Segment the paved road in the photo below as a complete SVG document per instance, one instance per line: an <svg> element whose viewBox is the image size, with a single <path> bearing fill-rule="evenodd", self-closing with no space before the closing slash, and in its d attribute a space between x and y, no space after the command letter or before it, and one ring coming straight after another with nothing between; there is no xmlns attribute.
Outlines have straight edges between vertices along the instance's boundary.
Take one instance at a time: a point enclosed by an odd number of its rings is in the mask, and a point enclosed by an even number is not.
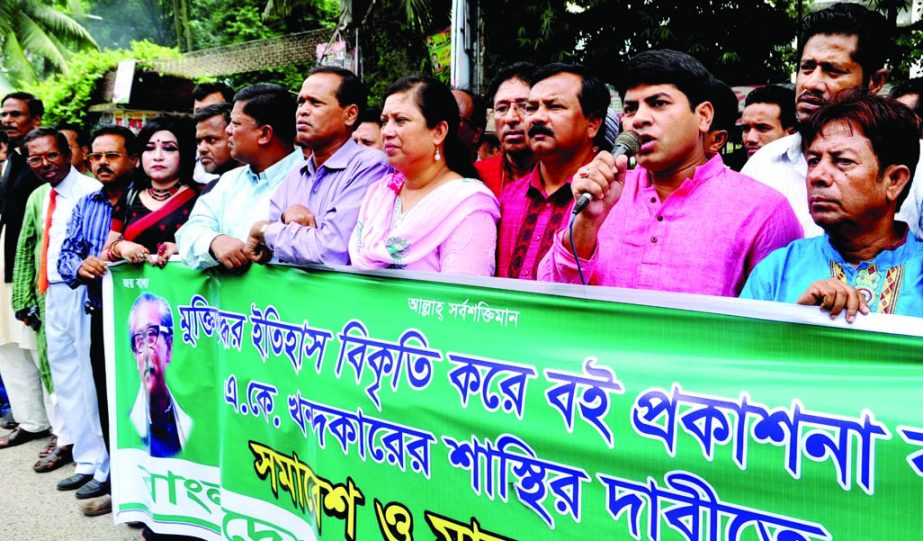
<svg viewBox="0 0 923 541"><path fill-rule="evenodd" d="M40 474L34 473L31 467L37 459L37 452L47 444L47 438L6 449L0 449L0 515L0 538L4 541L58 540L69 541L136 541L141 538L140 531L124 525L112 525L112 515L85 517L78 507L73 492L61 492L56 490L57 482L73 473L73 465L64 466L53 472ZM0 429L1 436L9 431Z"/></svg>

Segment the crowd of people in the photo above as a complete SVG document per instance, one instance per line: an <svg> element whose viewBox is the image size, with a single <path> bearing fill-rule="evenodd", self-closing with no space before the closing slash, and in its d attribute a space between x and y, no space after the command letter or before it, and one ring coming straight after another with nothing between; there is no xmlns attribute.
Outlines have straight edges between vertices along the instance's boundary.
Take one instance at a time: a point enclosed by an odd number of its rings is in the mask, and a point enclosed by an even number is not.
<svg viewBox="0 0 923 541"><path fill-rule="evenodd" d="M149 120L138 134L119 126L100 126L87 138L78 126L42 127L43 105L38 97L19 91L2 98L3 137L8 138L0 190L0 262L4 275L0 296L0 370L12 408L14 430L0 438L0 449L51 436L33 468L43 473L74 462L74 474L57 484L59 490L73 490L86 515L110 513L109 450L100 279L113 261L162 266L174 255L191 268L243 273L254 263L350 265L360 269L401 269L741 297L818 306L849 321L869 312L923 316L923 187L916 177L921 145L919 81L894 85L891 98L878 95L888 80L882 54L890 38L883 17L856 4L837 4L808 16L799 45L795 89L766 85L751 92L740 115L735 95L691 55L668 49L634 54L619 77L623 111L611 114L609 89L582 65L516 63L497 72L484 98L421 75L401 78L383 94L381 111L367 108L367 87L349 70L321 65L310 72L296 94L276 84L257 83L235 92L219 82L197 86L192 117L164 116ZM172 325L131 324L133 354L174 339ZM747 159L740 172L725 163L721 153L734 129L740 129ZM627 153L618 133L629 133L638 146ZM485 140L489 106L497 142ZM574 213L575 201L585 194L587 206ZM150 409L148 418L171 414Z"/></svg>

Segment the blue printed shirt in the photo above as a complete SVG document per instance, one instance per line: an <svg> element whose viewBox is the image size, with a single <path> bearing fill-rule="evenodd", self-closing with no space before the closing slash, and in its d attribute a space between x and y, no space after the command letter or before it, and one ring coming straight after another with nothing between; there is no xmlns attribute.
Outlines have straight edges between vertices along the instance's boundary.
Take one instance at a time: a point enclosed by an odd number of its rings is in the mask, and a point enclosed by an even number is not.
<svg viewBox="0 0 923 541"><path fill-rule="evenodd" d="M882 251L873 259L854 266L846 262L830 242L827 235L794 241L786 247L774 251L755 267L739 296L746 298L794 303L815 280L835 278L858 290L865 300L872 312L896 314L923 317L923 243L908 232L903 243L891 249Z"/></svg>

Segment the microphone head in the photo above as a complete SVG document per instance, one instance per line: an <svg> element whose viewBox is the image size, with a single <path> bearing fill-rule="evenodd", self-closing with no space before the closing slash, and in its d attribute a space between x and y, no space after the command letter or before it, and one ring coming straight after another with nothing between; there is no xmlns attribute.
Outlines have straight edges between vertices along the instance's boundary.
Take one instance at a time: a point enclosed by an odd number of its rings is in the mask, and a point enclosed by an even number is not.
<svg viewBox="0 0 923 541"><path fill-rule="evenodd" d="M624 147L626 150L625 155L632 156L640 151L641 141L639 134L634 131L624 131L615 139L615 145Z"/></svg>

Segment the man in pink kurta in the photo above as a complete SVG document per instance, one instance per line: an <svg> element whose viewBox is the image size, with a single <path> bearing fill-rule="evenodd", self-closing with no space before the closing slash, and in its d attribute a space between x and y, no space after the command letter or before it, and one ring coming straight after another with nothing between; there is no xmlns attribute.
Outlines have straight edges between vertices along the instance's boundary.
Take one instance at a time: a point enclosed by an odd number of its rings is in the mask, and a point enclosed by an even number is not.
<svg viewBox="0 0 923 541"><path fill-rule="evenodd" d="M737 296L754 266L770 252L802 237L802 229L783 195L725 167L719 155L706 159L704 140L713 119L713 107L708 100L709 74L698 61L682 52L663 50L641 53L629 62L623 91L624 129L638 132L642 143L637 168L627 172L627 160L603 153L577 173L571 187L575 194L589 193L594 199L575 220L573 246L566 228L558 232L552 248L539 265L538 279L580 284L580 276L572 250L576 250L584 280L589 284L728 296Z"/></svg>

